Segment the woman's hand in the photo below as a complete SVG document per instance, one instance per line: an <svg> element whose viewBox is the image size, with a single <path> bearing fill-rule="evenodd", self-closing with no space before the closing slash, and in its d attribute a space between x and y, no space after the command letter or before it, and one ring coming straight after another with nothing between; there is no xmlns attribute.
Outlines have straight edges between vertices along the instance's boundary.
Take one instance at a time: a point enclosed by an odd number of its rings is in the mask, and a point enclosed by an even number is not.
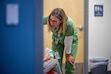
<svg viewBox="0 0 111 74"><path fill-rule="evenodd" d="M75 60L73 56L70 54L66 54L66 62L70 62L73 66Z"/></svg>

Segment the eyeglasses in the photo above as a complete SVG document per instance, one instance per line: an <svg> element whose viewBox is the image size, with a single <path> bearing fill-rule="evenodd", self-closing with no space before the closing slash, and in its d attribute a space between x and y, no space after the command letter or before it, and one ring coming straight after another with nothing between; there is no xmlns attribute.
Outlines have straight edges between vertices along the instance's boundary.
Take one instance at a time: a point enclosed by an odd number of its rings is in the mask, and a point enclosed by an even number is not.
<svg viewBox="0 0 111 74"><path fill-rule="evenodd" d="M57 23L61 22L59 20L55 20L49 19L49 22Z"/></svg>
<svg viewBox="0 0 111 74"><path fill-rule="evenodd" d="M58 21L50 19L49 20L50 22L57 23Z"/></svg>

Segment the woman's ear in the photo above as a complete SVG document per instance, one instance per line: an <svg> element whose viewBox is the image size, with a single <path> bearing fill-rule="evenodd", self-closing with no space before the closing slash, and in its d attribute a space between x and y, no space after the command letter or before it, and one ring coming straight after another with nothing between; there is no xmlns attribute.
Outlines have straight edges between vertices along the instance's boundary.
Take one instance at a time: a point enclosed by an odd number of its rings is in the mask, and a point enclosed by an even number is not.
<svg viewBox="0 0 111 74"><path fill-rule="evenodd" d="M62 19L60 23L61 23L62 25L63 21Z"/></svg>

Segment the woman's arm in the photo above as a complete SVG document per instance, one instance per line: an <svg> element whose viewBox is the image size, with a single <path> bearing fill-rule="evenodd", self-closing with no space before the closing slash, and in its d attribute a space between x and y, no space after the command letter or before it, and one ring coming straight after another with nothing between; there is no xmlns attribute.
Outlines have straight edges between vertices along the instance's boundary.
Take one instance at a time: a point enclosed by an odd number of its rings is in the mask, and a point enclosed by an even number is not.
<svg viewBox="0 0 111 74"><path fill-rule="evenodd" d="M64 41L66 52L66 61L68 61L72 64L73 64L75 60L73 56L71 54L71 49L73 38L73 36L66 36Z"/></svg>
<svg viewBox="0 0 111 74"><path fill-rule="evenodd" d="M74 48L76 48L76 46L74 46L75 42L75 41L77 38L75 37L79 37L78 36L76 32L78 31L74 30L77 28L75 28L73 20L70 18L68 18L68 20L66 24L66 30L64 42L65 47L66 51L66 61L70 62L72 65L74 63L76 55L77 52L74 52L78 50Z"/></svg>
<svg viewBox="0 0 111 74"><path fill-rule="evenodd" d="M48 20L48 16L44 16L46 17L43 17L43 23L44 25L47 24Z"/></svg>

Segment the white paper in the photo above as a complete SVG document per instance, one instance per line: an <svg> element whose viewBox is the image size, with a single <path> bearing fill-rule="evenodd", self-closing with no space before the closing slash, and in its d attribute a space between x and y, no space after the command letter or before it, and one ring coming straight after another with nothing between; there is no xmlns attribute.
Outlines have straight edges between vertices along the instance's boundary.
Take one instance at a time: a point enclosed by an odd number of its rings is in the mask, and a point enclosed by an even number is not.
<svg viewBox="0 0 111 74"><path fill-rule="evenodd" d="M7 4L6 9L6 24L9 25L18 25L19 21L19 10L18 12L19 8L18 4Z"/></svg>

